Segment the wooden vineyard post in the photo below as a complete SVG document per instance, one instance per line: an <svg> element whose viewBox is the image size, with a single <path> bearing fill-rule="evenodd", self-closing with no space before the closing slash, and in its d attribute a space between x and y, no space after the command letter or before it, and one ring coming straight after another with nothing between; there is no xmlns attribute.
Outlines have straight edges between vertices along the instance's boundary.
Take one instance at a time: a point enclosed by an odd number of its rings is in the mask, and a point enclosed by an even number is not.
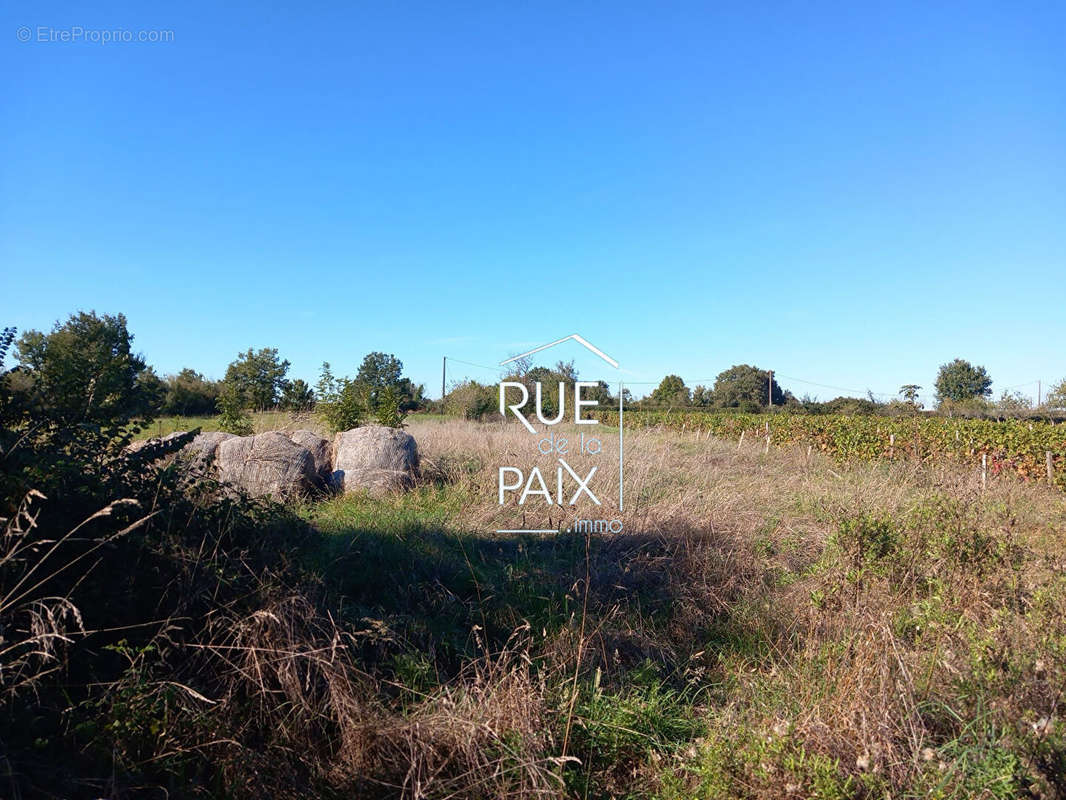
<svg viewBox="0 0 1066 800"><path fill-rule="evenodd" d="M739 441L738 442L738 446L737 451L739 452L742 446L744 439L745 431L742 430Z"/></svg>
<svg viewBox="0 0 1066 800"><path fill-rule="evenodd" d="M987 454L982 452L981 467L981 473L982 489L984 490L987 486Z"/></svg>
<svg viewBox="0 0 1066 800"><path fill-rule="evenodd" d="M1045 457L1046 463L1046 472L1049 485L1054 485L1054 457L1052 451L1046 451Z"/></svg>
<svg viewBox="0 0 1066 800"><path fill-rule="evenodd" d="M770 434L765 437L765 444L764 455L769 453L768 452L771 440Z"/></svg>

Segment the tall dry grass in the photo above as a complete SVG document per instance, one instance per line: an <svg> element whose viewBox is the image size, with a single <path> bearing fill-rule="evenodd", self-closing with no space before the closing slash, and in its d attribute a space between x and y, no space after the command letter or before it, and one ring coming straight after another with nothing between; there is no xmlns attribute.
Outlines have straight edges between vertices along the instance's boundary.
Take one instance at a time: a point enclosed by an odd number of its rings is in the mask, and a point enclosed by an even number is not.
<svg viewBox="0 0 1066 800"><path fill-rule="evenodd" d="M279 594L251 614L216 614L198 642L200 669L218 676L201 712L214 720L202 742L180 746L212 752L232 783L246 781L244 795L301 796L305 779L343 795L418 798L547 797L964 797L1061 796L1066 786L1066 750L1059 729L1066 678L1066 497L1000 476L983 485L978 473L950 464L837 464L807 450L725 442L692 432L625 432L625 510L618 513L616 432L597 426L557 426L572 441L593 431L605 444L602 454L567 458L580 475L599 464L594 487L603 509L497 503L497 469L508 464L554 472L555 457L536 453L536 438L516 424L419 419L408 425L423 455L423 484L409 494L374 500L354 495L315 503L303 511L335 543L318 562L324 585L310 592ZM621 534L517 536L496 530L542 528L565 531L578 516L622 519ZM442 646L440 629L464 628L465 640ZM396 666L415 660L421 680Z"/></svg>
<svg viewBox="0 0 1066 800"><path fill-rule="evenodd" d="M618 430L595 426L555 426L574 443L579 433L595 432L605 445L601 456L566 456L582 477L593 465L600 468L591 484L604 505L596 509L584 495L578 507L548 507L536 496L523 507L516 505L517 492L510 492L505 506L497 505L497 471L500 466L540 467L552 491L556 459L536 452L536 437L517 424L450 421L412 423L406 428L416 439L429 473L440 472L454 485L467 488L475 502L465 508L460 523L470 529L493 530L511 527L563 528L577 515L622 518L626 532L671 534L675 529L713 531L719 529L751 534L764 528L768 520L780 517L780 530L805 538L810 546L817 547L833 527L823 512L899 511L924 493L941 490L960 496L968 503L1008 503L1039 529L1048 512L1062 520L1066 505L1054 495L1009 479L996 479L982 492L979 472L948 463L929 465L901 463L840 465L804 448L765 448L763 442L732 443L692 432L681 434L653 429L626 431L624 438L624 513L618 514Z"/></svg>
<svg viewBox="0 0 1066 800"><path fill-rule="evenodd" d="M761 442L737 445L691 433L642 430L625 435L626 506L620 515L626 532L600 538L585 593L612 582L623 591L545 644L542 654L568 674L576 655L590 654L580 669L610 669L620 662L609 651L627 646L672 667L698 670L731 688L711 717L780 740L775 757L786 762L803 752L833 766L835 784L845 795L918 792L934 786L946 796L1009 796L1020 789L1055 797L1066 786L1057 728L1066 680L1066 628L1057 615L1066 608L1062 553L1066 544L1066 500L1043 487L999 477L984 485L978 472L951 464L837 464L805 449L768 448ZM446 422L411 426L429 465L466 490L469 499L453 523L465 531L568 526L576 514L554 507L496 503L496 469L503 464L552 466L552 458L536 455L533 436L515 424ZM772 797L811 790L810 774L764 763L774 758L759 750L758 763L731 763L710 745L694 758L725 777L720 796ZM643 589L633 572L666 585L673 608L666 628L643 618L623 598ZM600 462L604 506L616 503L617 438L607 434L603 455L572 460L579 473ZM733 638L753 637L753 648L705 646L708 632L723 629ZM684 791L718 797L715 780L679 779ZM740 749L745 739L734 730L725 746ZM574 442L579 429L572 425L564 431ZM656 547L632 546L651 537Z"/></svg>

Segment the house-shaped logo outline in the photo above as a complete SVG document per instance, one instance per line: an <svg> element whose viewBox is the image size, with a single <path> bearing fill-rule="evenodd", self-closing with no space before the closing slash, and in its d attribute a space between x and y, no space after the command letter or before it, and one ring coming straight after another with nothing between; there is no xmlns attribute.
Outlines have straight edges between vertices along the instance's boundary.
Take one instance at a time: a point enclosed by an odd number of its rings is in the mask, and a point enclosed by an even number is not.
<svg viewBox="0 0 1066 800"><path fill-rule="evenodd" d="M499 362L501 367L528 356L549 349L572 339L580 344L616 369L620 369L620 363L612 358L578 334L575 333ZM623 401L624 395L622 383L619 379L619 453L618 472L619 489L618 508L621 513L624 509L623 499L624 495L623 438ZM515 531L496 531L499 533Z"/></svg>
<svg viewBox="0 0 1066 800"><path fill-rule="evenodd" d="M539 346L519 355L512 357L500 362L500 366L504 366L510 363L558 345L570 340L574 340L599 357L616 369L620 368L619 362L612 358L596 347L583 337L576 333L570 335L544 345Z"/></svg>

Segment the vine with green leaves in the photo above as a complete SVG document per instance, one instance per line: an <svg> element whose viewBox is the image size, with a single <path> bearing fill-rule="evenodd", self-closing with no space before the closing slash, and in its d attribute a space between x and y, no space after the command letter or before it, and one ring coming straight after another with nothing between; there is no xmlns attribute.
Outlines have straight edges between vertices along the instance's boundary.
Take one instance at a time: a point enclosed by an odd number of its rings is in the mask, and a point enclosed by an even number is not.
<svg viewBox="0 0 1066 800"><path fill-rule="evenodd" d="M984 455L991 475L1011 474L1027 481L1047 481L1046 463L1047 453L1052 453L1054 485L1066 490L1066 425L1020 420L1003 421L914 416L897 418L826 415L715 413L696 411L626 411L625 426L637 428L658 427L670 430L700 431L717 437L738 440L744 432L748 437L769 435L773 443L779 445L809 445L838 461L915 459L926 462L944 458L979 464ZM618 426L618 411L596 411L595 416L604 424Z"/></svg>

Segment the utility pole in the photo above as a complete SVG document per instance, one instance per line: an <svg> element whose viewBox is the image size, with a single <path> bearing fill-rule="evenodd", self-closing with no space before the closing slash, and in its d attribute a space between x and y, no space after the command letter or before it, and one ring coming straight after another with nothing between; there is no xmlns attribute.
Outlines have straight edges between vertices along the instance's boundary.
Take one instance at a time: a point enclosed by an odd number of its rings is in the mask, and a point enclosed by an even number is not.
<svg viewBox="0 0 1066 800"><path fill-rule="evenodd" d="M1042 381L1038 380L1038 390L1037 407L1039 408L1042 404L1042 387L1041 382Z"/></svg>
<svg viewBox="0 0 1066 800"><path fill-rule="evenodd" d="M441 400L440 403L440 414L443 415L445 411L444 406L445 397L446 365L447 357L443 355L442 366Z"/></svg>
<svg viewBox="0 0 1066 800"><path fill-rule="evenodd" d="M774 374L773 370L768 370L768 407L773 405L772 393L773 375Z"/></svg>

